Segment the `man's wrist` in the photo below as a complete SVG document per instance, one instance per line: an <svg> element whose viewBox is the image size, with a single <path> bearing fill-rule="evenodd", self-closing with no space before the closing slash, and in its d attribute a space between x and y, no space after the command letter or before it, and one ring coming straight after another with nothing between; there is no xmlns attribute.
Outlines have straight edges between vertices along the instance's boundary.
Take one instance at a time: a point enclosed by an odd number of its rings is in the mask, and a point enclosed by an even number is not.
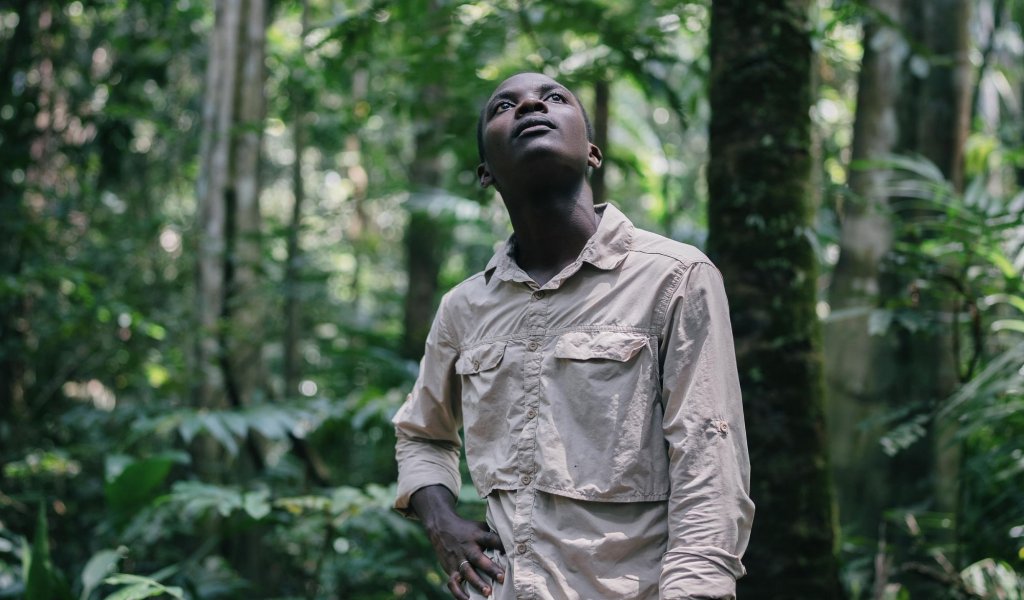
<svg viewBox="0 0 1024 600"><path fill-rule="evenodd" d="M455 498L449 489L442 485L431 485L419 489L410 496L410 505L427 530L431 530L442 527L444 522L449 518L456 515L455 508Z"/></svg>

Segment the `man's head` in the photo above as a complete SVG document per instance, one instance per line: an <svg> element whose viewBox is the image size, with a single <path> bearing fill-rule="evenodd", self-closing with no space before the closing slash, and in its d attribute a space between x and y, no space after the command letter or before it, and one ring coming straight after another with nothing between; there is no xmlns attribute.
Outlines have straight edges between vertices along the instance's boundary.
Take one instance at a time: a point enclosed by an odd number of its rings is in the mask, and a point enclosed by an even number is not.
<svg viewBox="0 0 1024 600"><path fill-rule="evenodd" d="M480 112L477 129L477 141L481 162L478 172L482 186L496 184L504 177L539 174L543 168L550 168L578 170L581 175L588 169L600 166L602 152L592 143L593 129L585 109L575 94L550 77L537 73L521 73L508 78L498 86Z"/></svg>
<svg viewBox="0 0 1024 600"><path fill-rule="evenodd" d="M483 105L479 113L476 131L479 160L483 163L486 159L483 141L483 134L485 118L489 102ZM592 142L594 137L593 127L588 114L584 106L575 93L571 90L567 90L572 96L581 108L587 134L588 140Z"/></svg>

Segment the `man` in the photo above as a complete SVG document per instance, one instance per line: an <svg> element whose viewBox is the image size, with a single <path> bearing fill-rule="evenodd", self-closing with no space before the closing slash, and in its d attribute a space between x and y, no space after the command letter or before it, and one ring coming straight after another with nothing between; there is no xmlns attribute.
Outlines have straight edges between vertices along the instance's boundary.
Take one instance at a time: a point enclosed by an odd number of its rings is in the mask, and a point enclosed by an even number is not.
<svg viewBox="0 0 1024 600"><path fill-rule="evenodd" d="M744 425L726 297L719 272L698 249L637 229L612 205L594 206L586 174L602 163L601 150L591 143L589 121L577 97L552 78L528 72L502 81L483 109L478 127L480 185L496 187L507 209L515 233L484 269L446 294L435 317L415 387L395 417L399 479L396 508L421 519L449 578L448 589L457 600L492 595L497 598L733 598L752 519ZM467 462L477 491L487 502L487 523L463 520L453 509L461 484L459 472L460 427L464 427Z"/></svg>

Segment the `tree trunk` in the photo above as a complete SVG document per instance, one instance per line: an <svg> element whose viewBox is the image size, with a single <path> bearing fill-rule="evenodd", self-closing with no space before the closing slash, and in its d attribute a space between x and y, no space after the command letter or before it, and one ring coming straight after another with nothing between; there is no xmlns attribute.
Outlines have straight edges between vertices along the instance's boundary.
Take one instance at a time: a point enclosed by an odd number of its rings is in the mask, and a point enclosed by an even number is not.
<svg viewBox="0 0 1024 600"><path fill-rule="evenodd" d="M899 110L899 153L920 155L935 163L956 189L962 190L964 149L968 131L971 71L968 61L970 0L907 0L906 25L917 38L917 43L930 53L927 73L908 68ZM883 378L884 392L892 406L917 404L927 411L951 394L957 386L958 358L954 350L950 315L953 309L950 299L956 293L946 282L923 273L909 273L893 268L882 278L882 292L888 303L907 307L930 319L930 327L912 330L897 325L888 338L895 350L897 371ZM905 505L935 498L930 508L953 511L955 504L956 457L948 452L948 445L940 439L930 438L916 452L928 455L928 461L896 474L900 492L908 488L905 477L913 471L933 473L933 480L924 482L916 497L901 497ZM917 219L939 216L928 210L902 210L896 213L898 242L917 246L927 239L912 227Z"/></svg>
<svg viewBox="0 0 1024 600"><path fill-rule="evenodd" d="M302 168L302 157L305 149L304 102L305 91L298 78L298 74L292 73L293 80L291 90L293 143L295 157L292 167L292 179L293 201L291 219L287 234L287 254L284 277L284 305L283 309L285 322L283 345L283 367L284 395L286 399L297 394L300 374L300 357L299 350L301 319L299 268L301 260L300 234L302 226L302 208L305 196ZM305 70L305 41L308 24L308 0L302 0L302 7L299 64Z"/></svg>
<svg viewBox="0 0 1024 600"><path fill-rule="evenodd" d="M927 72L906 88L912 92L901 99L899 153L921 155L936 164L955 189L962 191L964 184L964 152L969 123L971 69L968 61L970 0L908 0L905 24L915 23L918 44L929 53ZM956 290L935 274L911 273L892 267L882 281L882 291L890 305L902 306L927 319L927 327L908 328L898 325L887 335L896 355L888 372L883 373L884 394L890 406L910 406L929 416L937 404L948 398L958 385L959 358L953 343L955 325L952 319ZM959 453L953 441L954 423L929 422L926 436L914 446L896 456L891 474L894 507L920 507L952 514L956 512ZM930 237L913 227L920 218L932 219L942 216L930 210L901 210L897 215L897 243L918 247ZM920 578L906 582L913 597L937 594L934 583ZM942 538L932 531L928 541L933 545L955 542L955 529L949 529ZM913 539L901 544L909 552L920 546L920 540ZM923 554L903 556L906 561L934 560Z"/></svg>
<svg viewBox="0 0 1024 600"><path fill-rule="evenodd" d="M711 106L709 184L709 252L723 273L728 288L745 407L752 465L752 496L759 509L745 563L750 574L741 582L740 598L828 599L841 597L834 547L833 514L824 425L819 323L815 312L816 259L808 238L812 213L809 204L811 72L812 53L808 20L809 0L720 0L712 3L710 100Z"/></svg>
<svg viewBox="0 0 1024 600"><path fill-rule="evenodd" d="M265 311L258 301L261 255L259 197L260 148L264 114L264 42L267 10L263 0L221 0L216 3L215 31L212 35L204 101L201 170L198 186L199 239L197 297L197 315L200 326L197 343L196 403L203 408L237 407L250 403L262 388L261 334ZM218 477L213 471L205 474Z"/></svg>
<svg viewBox="0 0 1024 600"><path fill-rule="evenodd" d="M969 61L971 4L970 0L912 0L924 29L924 44L934 55L921 93L917 100L916 150L937 165L959 191L964 187L964 151L969 130L972 69Z"/></svg>
<svg viewBox="0 0 1024 600"><path fill-rule="evenodd" d="M440 159L441 140L439 134L447 129L443 123L449 117L445 108L445 89L437 83L425 86L418 109L423 116L416 120L415 154L410 171L411 194L407 204L409 219L404 239L408 280L408 286L404 307L404 330L402 353L406 358L417 359L422 356L427 335L436 309L440 270L450 249L454 234L454 222L444 204L443 171Z"/></svg>
<svg viewBox="0 0 1024 600"><path fill-rule="evenodd" d="M262 327L267 311L259 300L262 255L260 239L260 155L265 107L265 76L264 55L267 9L264 0L218 0L207 70L199 180L197 190L199 243L196 298L199 329L196 352L197 382L196 405L208 409L240 408L264 395L262 356ZM207 435L199 438L194 449L196 469L203 478L215 481L229 480L240 473L264 466L257 440L250 433L245 441L248 459L232 463ZM230 538L232 542L222 550L231 563L246 577L258 583L266 573L260 570L255 531Z"/></svg>
<svg viewBox="0 0 1024 600"><path fill-rule="evenodd" d="M850 175L851 198L841 206L840 256L830 290L832 313L826 332L826 365L830 395L831 445L839 488L842 521L852 539L874 540L883 531L888 532L878 545L897 567L910 561L931 562L931 557L913 554L922 541L903 534L903 518L884 526L887 510L954 510L957 454L949 451L943 427L930 426L924 438L891 458L882 455L881 437L894 426L879 419L900 410L925 416L956 387L957 365L948 318L951 292L944 282L930 280L889 259L895 243L916 246L925 240L910 227L923 213L909 210L888 197L889 175L884 169L853 169ZM963 186L963 153L970 99L970 71L966 63L968 0L873 0L869 6L887 19L901 25L901 34L883 23L866 24L853 151L853 161L880 159L891 153L923 156L935 163L958 188ZM871 314L890 315L894 307L932 320L929 327L909 329L897 318L871 335ZM912 596L930 597L938 592L931 583L897 572L893 577L909 587ZM876 573L875 587L881 590L890 576L885 568ZM946 543L927 531L929 544ZM912 46L924 55L909 56Z"/></svg>
<svg viewBox="0 0 1024 600"><path fill-rule="evenodd" d="M16 75L28 71L34 62L33 40L39 32L32 30L37 25L41 8L28 0L22 0L12 7L18 17L14 32L0 48L0 106L12 108L13 116L0 121L0 164L4 165L0 179L0 276L17 280L22 275L26 256L31 252L30 244L33 237L28 231L32 226L24 197L26 188L24 176L32 165L31 155L27 150L36 134L35 117L38 109L37 86L32 84L24 85L20 91L14 82ZM25 301L23 295L13 288L0 293L0 448L7 450L21 448L22 421L29 415L24 396L25 348ZM9 457L0 452L0 484L4 476L4 459ZM15 172L22 174L18 181L14 177Z"/></svg>
<svg viewBox="0 0 1024 600"><path fill-rule="evenodd" d="M840 254L828 293L832 314L825 328L825 368L828 394L830 447L838 494L838 504L842 523L853 536L874 539L885 508L889 507L892 482L878 475L889 468L879 440L884 431L883 426L866 427L869 418L891 410L879 384L879 371L892 362L891 350L881 337L869 333L870 312L880 307L880 268L893 243L893 229L888 203L888 171L884 168L852 168L849 175L850 194L840 205ZM852 153L852 161L881 160L894 152L898 133L897 111L901 66L910 48L899 31L885 22L877 20L865 23L863 41L864 52L859 79ZM869 7L893 23L900 23L902 0L871 0Z"/></svg>
<svg viewBox="0 0 1024 600"><path fill-rule="evenodd" d="M408 285L404 308L404 331L402 353L406 358L417 359L422 356L426 340L436 307L439 288L439 276L442 265L449 251L453 239L454 227L451 218L437 208L439 198L428 190L414 192L409 201L409 220L405 234L405 244Z"/></svg>

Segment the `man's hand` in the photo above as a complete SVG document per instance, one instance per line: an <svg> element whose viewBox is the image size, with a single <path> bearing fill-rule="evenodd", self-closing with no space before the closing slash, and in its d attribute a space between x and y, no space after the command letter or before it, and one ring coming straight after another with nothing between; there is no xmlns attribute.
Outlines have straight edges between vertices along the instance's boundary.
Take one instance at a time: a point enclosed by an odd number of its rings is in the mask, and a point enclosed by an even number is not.
<svg viewBox="0 0 1024 600"><path fill-rule="evenodd" d="M484 523L463 519L454 511L455 499L445 486L435 485L422 488L414 493L410 499L411 506L423 523L445 572L449 574L448 589L457 600L470 600L460 584L468 582L485 596L491 596L492 588L481 578L481 572L504 584L504 572L483 553L486 548L504 552L499 536Z"/></svg>

